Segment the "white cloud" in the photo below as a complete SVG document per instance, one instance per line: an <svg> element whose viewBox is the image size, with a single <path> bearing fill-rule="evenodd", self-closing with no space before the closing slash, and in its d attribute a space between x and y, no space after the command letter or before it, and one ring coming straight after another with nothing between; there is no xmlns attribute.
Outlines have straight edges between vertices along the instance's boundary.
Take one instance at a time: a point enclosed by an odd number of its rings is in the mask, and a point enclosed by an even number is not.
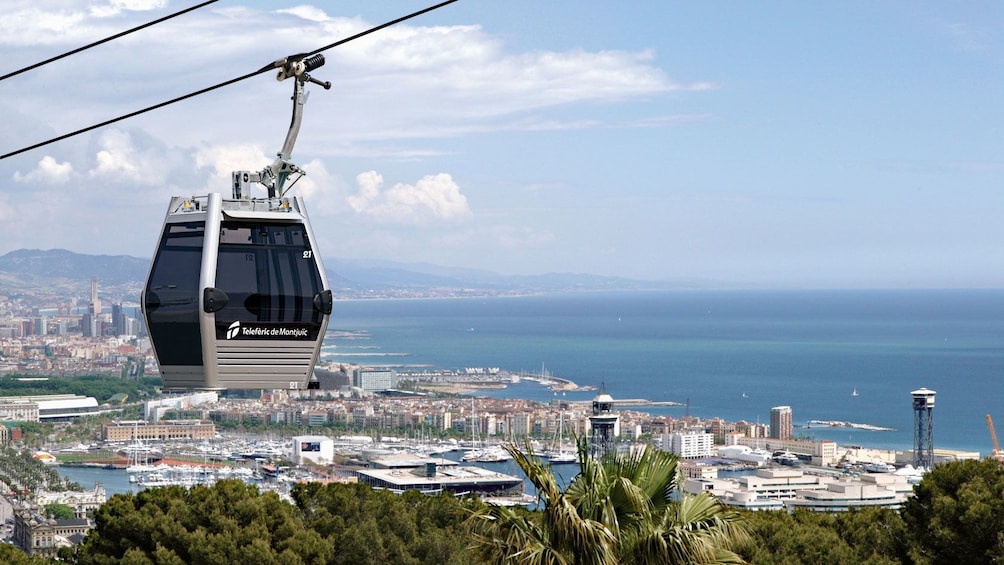
<svg viewBox="0 0 1004 565"><path fill-rule="evenodd" d="M111 0L110 5L124 10L135 11L148 11L163 8L169 5L168 0Z"/></svg>
<svg viewBox="0 0 1004 565"><path fill-rule="evenodd" d="M271 161L260 146L253 144L233 144L231 145L219 145L201 148L195 153L195 164L197 168L211 168L206 186L207 192L222 192L226 197L230 196L231 172L243 170L259 171ZM253 194L253 196L262 196L262 194Z"/></svg>
<svg viewBox="0 0 1004 565"><path fill-rule="evenodd" d="M54 44L79 42L83 43L95 41L109 35L123 31L142 22L138 21L129 26L117 21L107 29L93 27L103 25L96 21L121 15L125 12L145 12L168 7L168 0L111 0L105 3L54 1L17 1L5 0L4 7L6 12L0 20L0 44L24 45Z"/></svg>
<svg viewBox="0 0 1004 565"><path fill-rule="evenodd" d="M286 9L277 10L277 13L294 15L299 18L313 22L328 22L333 19L321 9L313 6L305 5L301 5Z"/></svg>
<svg viewBox="0 0 1004 565"><path fill-rule="evenodd" d="M352 153L360 143L423 137L457 137L481 132L604 127L593 111L587 116L544 117L550 107L650 96L677 89L710 87L706 84L680 85L655 65L653 51L515 51L477 25L429 26L398 24L371 36L325 52L329 64L312 74L335 85L330 93L314 88L304 119L304 131L315 147ZM375 26L373 22L331 15L318 6L302 5L273 12L238 5L203 9L74 57L75 64L60 63L17 77L24 87L52 94L54 101L15 99L0 91L0 104L6 102L29 115L46 116L54 135L145 107L241 75L288 54L310 50ZM287 89L272 82L269 73L154 112L129 123L144 120L144 127L170 145L192 146L232 143L235 138L273 148L288 122ZM46 56L104 37L149 19L153 14L138 12L167 6L157 0L97 2L39 0L0 19L0 44L19 47L11 51L13 66L32 64L23 47L50 44ZM96 18L93 6L122 12L117 18ZM54 86L74 85L72 98ZM418 150L394 146L397 153Z"/></svg>
<svg viewBox="0 0 1004 565"><path fill-rule="evenodd" d="M594 52L579 49L564 52L544 51L507 54L502 43L484 33L479 26L452 26L424 27L396 26L381 31L381 41L363 41L348 44L332 55L341 63L360 69L368 69L380 82L368 81L365 86L370 94L406 90L414 95L444 97L452 103L447 107L454 118L488 117L576 102L617 100L678 90L703 90L716 88L710 83L679 84L673 81L660 69L652 64L655 56L651 50L632 52L613 50ZM404 105L409 112L416 111L416 104Z"/></svg>
<svg viewBox="0 0 1004 565"><path fill-rule="evenodd" d="M141 130L107 129L98 134L98 138L70 153L69 161L56 170L65 175L71 172L83 182L84 193L113 200L122 204L151 195L174 189L175 183L185 186L185 191L192 191L191 177L193 172L191 150L167 146L159 140L151 137ZM57 144L52 147L57 150L64 148Z"/></svg>
<svg viewBox="0 0 1004 565"><path fill-rule="evenodd" d="M307 173L291 187L291 193L301 196L306 203L308 211L311 215L332 216L347 211L346 196L347 191L343 181L328 171L324 163L319 160L313 160L300 165L301 170Z"/></svg>
<svg viewBox="0 0 1004 565"><path fill-rule="evenodd" d="M69 180L73 173L73 166L68 162L58 162L51 156L46 155L39 162L37 167L28 173L22 175L20 172L14 172L13 179L18 182L24 182L29 183L38 182L58 184L64 184Z"/></svg>
<svg viewBox="0 0 1004 565"><path fill-rule="evenodd" d="M89 12L96 17L110 17L115 16L125 11L148 11L163 8L167 5L167 0L111 0L108 4L92 6Z"/></svg>
<svg viewBox="0 0 1004 565"><path fill-rule="evenodd" d="M374 171L368 171L357 175L357 182L359 186L359 190L357 194L348 198L348 202L353 209L358 212L364 212L373 206L380 196L380 187L383 182L383 177Z"/></svg>
<svg viewBox="0 0 1004 565"><path fill-rule="evenodd" d="M470 137L483 133L570 129L595 130L630 123L625 117L595 111L596 104L699 86L675 84L655 63L653 51L526 50L474 25L427 26L417 19L326 52L327 65L311 74L334 85L331 92L312 87L293 161L308 173L292 190L306 200L317 237L342 253L367 253L377 256L398 248L403 255L452 262L446 254L530 248L556 239L545 227L521 228L512 217L471 219L470 187L460 188L450 158L468 148L425 142L423 138ZM150 243L120 237L125 232L152 238L170 196L219 192L229 196L231 171L258 170L271 163L289 124L290 81L277 85L271 72L219 90L51 146L41 153L0 162L0 173L21 183L34 182L30 203L20 202L19 241L6 241L9 247L86 245L99 252L149 253ZM0 89L0 108L6 117L0 136L7 151L132 111L256 70L268 61L337 41L383 22L335 15L327 5L302 5L272 12L240 1L204 9L18 77L17 88ZM0 52L15 68L116 33L179 8L159 0L14 0L13 8L0 21ZM338 171L363 171L374 167L401 183L393 184L375 171L342 177ZM76 236L84 225L96 232L85 242ZM65 184L80 181L80 190L66 191Z"/></svg>
<svg viewBox="0 0 1004 565"><path fill-rule="evenodd" d="M0 44L17 45L29 45L53 42L55 38L61 37L65 34L71 34L78 24L87 17L84 13L64 10L50 11L44 11L38 8L26 7L26 8L9 13L0 18Z"/></svg>
<svg viewBox="0 0 1004 565"><path fill-rule="evenodd" d="M346 199L353 210L386 222L424 223L433 220L456 220L470 217L471 211L465 197L451 175L444 173L426 176L413 185L399 183L389 189L383 190L383 177L374 171L370 171L357 176L358 192Z"/></svg>
<svg viewBox="0 0 1004 565"><path fill-rule="evenodd" d="M140 174L140 166L135 163L135 151L129 134L120 130L109 130L101 133L101 144L103 148L96 154L97 166L89 172L93 176L116 174L123 174L130 178L136 179Z"/></svg>

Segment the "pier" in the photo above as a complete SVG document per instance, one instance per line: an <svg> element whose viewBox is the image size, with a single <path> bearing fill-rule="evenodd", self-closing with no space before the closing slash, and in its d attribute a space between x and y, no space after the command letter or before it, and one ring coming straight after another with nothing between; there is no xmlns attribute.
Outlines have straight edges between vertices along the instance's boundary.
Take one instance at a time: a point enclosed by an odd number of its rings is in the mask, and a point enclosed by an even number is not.
<svg viewBox="0 0 1004 565"><path fill-rule="evenodd" d="M398 369L397 373L400 380L406 380L429 386L460 386L470 388L504 388L507 384L517 383L522 380L536 382L554 391L587 391L596 390L595 386L588 385L580 386L570 379L556 377L545 372L536 373L502 370L498 368L465 368L463 369L416 369L408 370Z"/></svg>
<svg viewBox="0 0 1004 565"><path fill-rule="evenodd" d="M885 427L867 424L840 421L826 420L809 420L807 423L806 428L818 427L825 427L836 428L840 427L871 431L897 431L893 428Z"/></svg>
<svg viewBox="0 0 1004 565"><path fill-rule="evenodd" d="M640 407L647 406L684 406L685 404L673 401L656 401L644 399L615 399L611 402L616 406Z"/></svg>

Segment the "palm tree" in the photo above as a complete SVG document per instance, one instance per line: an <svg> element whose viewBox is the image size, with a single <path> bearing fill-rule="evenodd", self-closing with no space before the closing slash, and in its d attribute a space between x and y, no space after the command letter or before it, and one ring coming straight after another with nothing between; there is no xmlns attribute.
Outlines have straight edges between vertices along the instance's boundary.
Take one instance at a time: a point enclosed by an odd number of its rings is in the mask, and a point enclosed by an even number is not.
<svg viewBox="0 0 1004 565"><path fill-rule="evenodd" d="M511 443L505 447L535 487L543 507L540 512L489 506L474 514L469 520L475 546L480 548L485 557L498 564L558 565L636 563L744 563L733 550L750 541L749 533L738 515L709 495L685 496L678 501L671 499L676 489L676 457L669 453L645 447L623 455L610 455L598 461L589 457L586 439L579 439L578 446L580 472L564 491L560 489L550 467L536 457L528 443L522 449Z"/></svg>
<svg viewBox="0 0 1004 565"><path fill-rule="evenodd" d="M498 564L543 565L603 565L616 562L614 533L600 522L583 517L560 488L551 468L534 455L528 443L524 452L511 443L504 446L535 487L540 501L545 503L541 513L532 513L524 509L489 505L473 514L468 523L474 538L474 544L488 561Z"/></svg>

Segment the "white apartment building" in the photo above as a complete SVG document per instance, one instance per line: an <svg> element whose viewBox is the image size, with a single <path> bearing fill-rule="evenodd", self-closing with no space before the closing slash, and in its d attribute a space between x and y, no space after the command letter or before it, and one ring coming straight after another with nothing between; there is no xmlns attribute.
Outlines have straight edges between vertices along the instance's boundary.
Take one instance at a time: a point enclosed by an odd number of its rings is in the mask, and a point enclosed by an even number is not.
<svg viewBox="0 0 1004 565"><path fill-rule="evenodd" d="M39 422L39 405L37 402L25 399L11 398L0 398L0 420L7 421L14 421L35 422Z"/></svg>
<svg viewBox="0 0 1004 565"><path fill-rule="evenodd" d="M714 456L714 435L706 432L683 432L685 433L662 434L661 439L661 449L675 454L681 459L696 459Z"/></svg>
<svg viewBox="0 0 1004 565"><path fill-rule="evenodd" d="M368 392L372 392L390 390L396 388L397 384L397 377L396 373L393 369L385 368L355 368L352 374L352 384L356 387Z"/></svg>

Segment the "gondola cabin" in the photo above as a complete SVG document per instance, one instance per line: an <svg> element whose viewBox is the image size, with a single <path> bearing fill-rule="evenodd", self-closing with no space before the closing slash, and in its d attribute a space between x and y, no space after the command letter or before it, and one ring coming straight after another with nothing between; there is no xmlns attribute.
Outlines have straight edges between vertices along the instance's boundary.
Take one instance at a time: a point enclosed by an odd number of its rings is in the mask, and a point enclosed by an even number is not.
<svg viewBox="0 0 1004 565"><path fill-rule="evenodd" d="M332 305L332 296L301 198L285 196L290 175L303 176L303 171L289 161L300 127L306 96L304 85L307 81L329 89L331 84L311 78L308 72L325 64L322 54L307 56L300 55L274 62L279 81L294 78L293 114L283 147L272 164L258 172L236 171L232 175L232 199L225 199L218 193L192 198L172 197L140 302L165 389L310 389L313 369L319 355ZM252 189L259 184L267 189L267 197L251 198Z"/></svg>
<svg viewBox="0 0 1004 565"><path fill-rule="evenodd" d="M224 199L217 192L201 198L174 197L169 205L162 233L143 292L142 305L165 389L306 389L321 346L333 300L301 199L297 197L276 199Z"/></svg>

